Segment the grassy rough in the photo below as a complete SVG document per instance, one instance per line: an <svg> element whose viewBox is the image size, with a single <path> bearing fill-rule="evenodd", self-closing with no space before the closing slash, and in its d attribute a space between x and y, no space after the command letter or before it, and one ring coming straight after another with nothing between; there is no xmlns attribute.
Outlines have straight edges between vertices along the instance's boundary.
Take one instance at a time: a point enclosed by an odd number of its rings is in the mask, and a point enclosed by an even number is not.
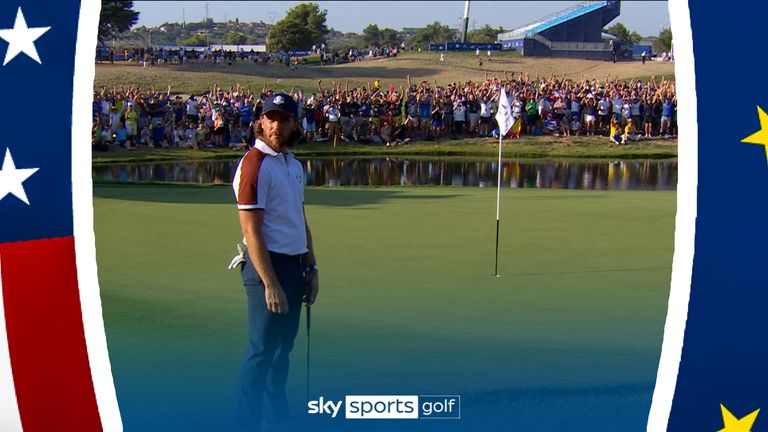
<svg viewBox="0 0 768 432"><path fill-rule="evenodd" d="M214 83L224 88L239 85L259 92L264 85L275 90L288 91L300 88L310 93L315 91L318 79L322 79L324 88L331 88L333 82L342 83L349 81L350 87L363 86L379 78L385 89L392 83L398 88L406 83L406 75L410 75L414 82L425 80L432 84L435 80L442 85L455 81L482 81L487 74L504 79L504 72L515 73L517 77L522 71L532 78L554 74L576 80L597 78L603 82L608 75L627 81L643 76L647 81L654 74L657 78L674 76L674 63L648 62L645 66L638 62L622 62L615 64L611 62L575 59L534 58L520 57L514 53L496 53L492 62L484 62L483 68L477 67L474 53L448 52L445 64L439 64L439 54L426 52L406 52L393 59L380 59L330 66L306 65L294 70L278 65L261 65L237 63L231 66L224 65L194 64L157 66L153 68L143 68L138 64L97 64L94 88L140 86L144 89L163 91L171 84L173 93L190 94L207 93Z"/></svg>

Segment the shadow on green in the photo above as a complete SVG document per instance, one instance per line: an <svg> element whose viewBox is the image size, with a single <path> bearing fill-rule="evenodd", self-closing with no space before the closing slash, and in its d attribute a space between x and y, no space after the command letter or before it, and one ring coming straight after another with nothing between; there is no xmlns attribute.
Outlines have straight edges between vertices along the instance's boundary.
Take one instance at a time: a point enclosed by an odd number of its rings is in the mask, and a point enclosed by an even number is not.
<svg viewBox="0 0 768 432"><path fill-rule="evenodd" d="M100 198L157 203L192 204L223 204L234 205L235 201L231 185L213 185L209 186L174 184L157 185L153 184L103 184L94 187L94 196ZM311 205L338 207L348 207L374 205L394 200L407 200L411 201L432 200L444 200L454 198L456 195L446 194L420 193L404 193L395 189L368 189L364 190L346 189L312 189L312 193L307 195L305 203Z"/></svg>

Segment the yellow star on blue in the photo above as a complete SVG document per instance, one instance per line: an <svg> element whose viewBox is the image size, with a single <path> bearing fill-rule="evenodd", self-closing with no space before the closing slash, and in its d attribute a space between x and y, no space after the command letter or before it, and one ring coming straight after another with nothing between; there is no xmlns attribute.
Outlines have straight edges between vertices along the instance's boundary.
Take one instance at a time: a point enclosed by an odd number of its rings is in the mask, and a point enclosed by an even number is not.
<svg viewBox="0 0 768 432"><path fill-rule="evenodd" d="M745 138L741 142L753 144L763 145L765 149L766 153L766 158L768 162L768 116L763 109L758 106L757 108L759 116L760 125L761 129L760 130Z"/></svg>
<svg viewBox="0 0 768 432"><path fill-rule="evenodd" d="M724 427L717 432L750 432L753 425L760 410L758 409L738 420L723 404L720 404L724 425Z"/></svg>

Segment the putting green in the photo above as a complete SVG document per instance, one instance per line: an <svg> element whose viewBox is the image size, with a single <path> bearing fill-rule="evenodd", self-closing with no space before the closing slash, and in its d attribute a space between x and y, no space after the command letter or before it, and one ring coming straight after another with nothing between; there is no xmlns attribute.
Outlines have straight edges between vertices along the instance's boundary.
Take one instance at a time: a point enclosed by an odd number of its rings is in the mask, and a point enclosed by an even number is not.
<svg viewBox="0 0 768 432"><path fill-rule="evenodd" d="M668 192L623 192L503 189L499 278L493 277L496 191L492 188L416 188L312 189L306 191L306 212L313 231L321 273L321 293L312 315L312 395L342 397L346 394L462 394L465 419L489 417L489 406L503 407L506 414L497 417L497 425L558 427L576 422L586 430L608 430L605 425L631 425L623 431L644 428L660 350L669 289L673 246L675 194ZM236 373L246 340L244 294L237 273L225 270L241 234L229 187L96 186L94 204L99 274L111 360L126 430L228 430L233 408ZM293 354L289 390L299 411L304 406L305 332L303 324ZM441 428L459 427L459 423L442 423ZM553 418L538 417L556 409Z"/></svg>

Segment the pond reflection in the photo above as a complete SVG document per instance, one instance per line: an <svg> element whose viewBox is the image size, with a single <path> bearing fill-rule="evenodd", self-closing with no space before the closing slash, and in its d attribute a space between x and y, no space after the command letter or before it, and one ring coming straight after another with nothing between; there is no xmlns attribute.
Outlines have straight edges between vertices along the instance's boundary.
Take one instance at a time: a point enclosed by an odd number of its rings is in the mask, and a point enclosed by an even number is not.
<svg viewBox="0 0 768 432"><path fill-rule="evenodd" d="M397 158L376 159L318 159L303 161L308 186L409 186L432 185L482 187L496 187L498 161L429 160ZM502 187L608 190L675 190L677 182L677 160L583 161L548 161L507 160L502 163ZM237 164L233 161L172 162L110 165L94 166L92 172L94 181L121 182L175 182L205 184L230 184Z"/></svg>

